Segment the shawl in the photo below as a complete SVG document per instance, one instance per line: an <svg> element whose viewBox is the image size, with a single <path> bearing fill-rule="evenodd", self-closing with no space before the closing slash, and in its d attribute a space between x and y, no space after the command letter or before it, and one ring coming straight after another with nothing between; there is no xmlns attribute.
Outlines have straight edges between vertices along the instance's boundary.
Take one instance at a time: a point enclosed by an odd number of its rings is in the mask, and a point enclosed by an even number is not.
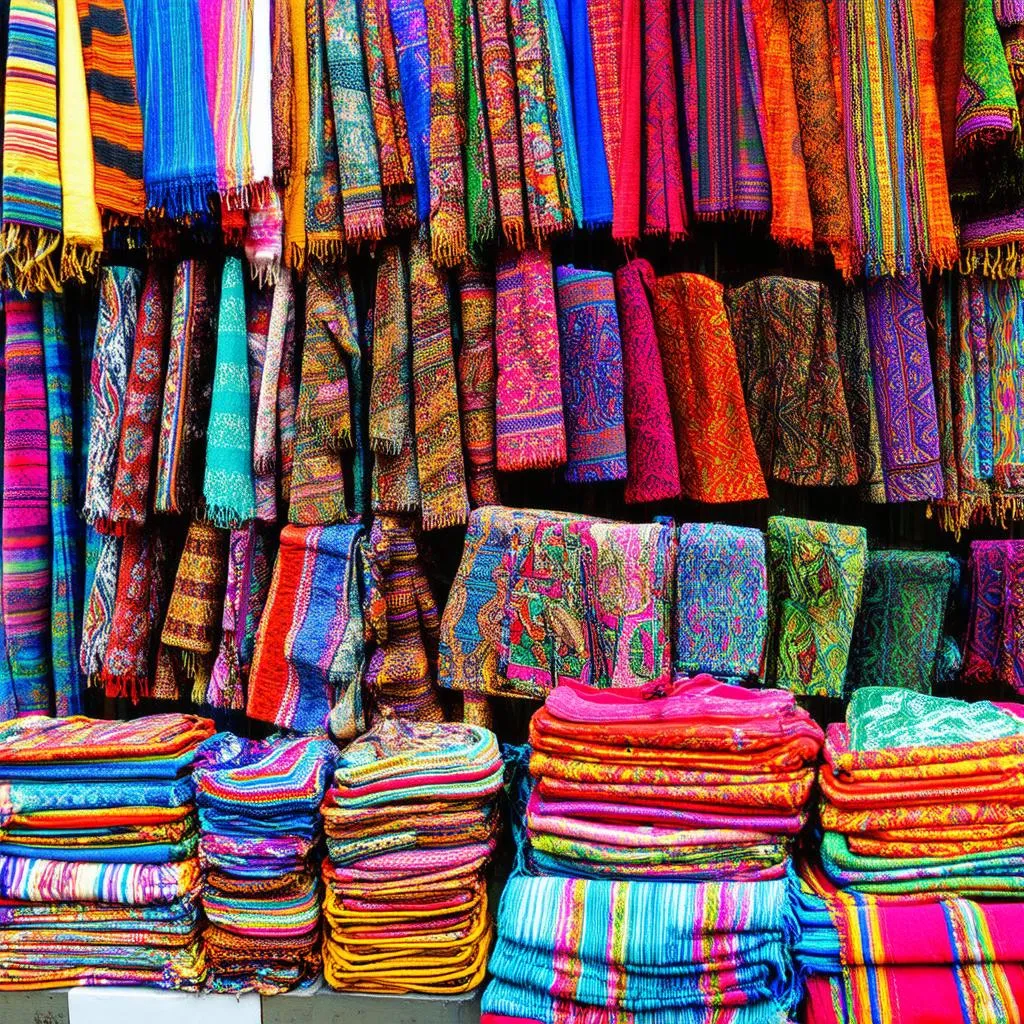
<svg viewBox="0 0 1024 1024"><path fill-rule="evenodd" d="M296 350L298 329L295 320L294 300L290 295L288 305L277 394L277 443L279 467L278 479L283 500L289 500L296 442L295 418L297 403L298 383L296 379Z"/></svg>
<svg viewBox="0 0 1024 1024"><path fill-rule="evenodd" d="M275 478L278 460L277 444L278 422L278 398L287 333L294 332L294 310L291 272L285 271L274 285L269 327L259 387L253 445L253 466L256 476Z"/></svg>
<svg viewBox="0 0 1024 1024"><path fill-rule="evenodd" d="M869 282L865 289L868 331L874 380L875 397L879 423L887 502L898 502L942 498L943 490L934 389L919 279L915 277L895 279L884 278Z"/></svg>
<svg viewBox="0 0 1024 1024"><path fill-rule="evenodd" d="M252 460L256 518L262 520L276 520L278 492L276 474L272 471L268 474L262 474L256 470L255 445L261 386L270 330L274 293L274 286L268 284L265 288L252 288L247 295L247 359L250 391L249 396L250 421L253 426L253 455ZM272 435L276 424L276 408L271 427Z"/></svg>
<svg viewBox="0 0 1024 1024"><path fill-rule="evenodd" d="M198 0L176 0L155 4L142 0L125 0L135 57L138 89L143 118L143 165L147 205L150 210L162 210L171 218L202 215L208 208L209 196L218 189L217 153L204 78L205 65L200 10Z"/></svg>
<svg viewBox="0 0 1024 1024"><path fill-rule="evenodd" d="M1024 587L1024 547L1020 541L1007 540L1003 541L972 541L970 558L970 603L964 655L963 676L965 682L985 684L998 681L1012 687L1019 693L1024 691L1024 671L1021 666L1021 652L1024 648L1024 618L1021 614L1021 592Z"/></svg>
<svg viewBox="0 0 1024 1024"><path fill-rule="evenodd" d="M411 307L413 400L416 446L416 460L424 530L430 530L464 524L469 511L452 340L451 321L447 280L432 262L424 243L414 239L409 248L409 272Z"/></svg>
<svg viewBox="0 0 1024 1024"><path fill-rule="evenodd" d="M641 24L641 4L636 0L629 0L622 5L620 53L616 54L620 69L619 80L618 143L617 164L615 168L614 203L612 234L614 239L635 240L639 238L640 229L642 165L635 155L641 152L641 118L643 63L643 30Z"/></svg>
<svg viewBox="0 0 1024 1024"><path fill-rule="evenodd" d="M953 395L952 368L954 348L953 337L957 329L953 309L954 304L952 275L944 275L940 284L936 312L936 342L933 356L940 456L943 479L943 499L936 504L940 527L959 533L960 499L956 433L953 412Z"/></svg>
<svg viewBox="0 0 1024 1024"><path fill-rule="evenodd" d="M289 160L285 183L284 208L284 260L287 267L301 270L305 264L307 243L305 223L305 204L309 160L309 127L311 120L311 88L305 3L289 1L275 5L275 11L285 8L289 14L288 27L288 46L291 56L290 83L292 87L289 130Z"/></svg>
<svg viewBox="0 0 1024 1024"><path fill-rule="evenodd" d="M820 283L780 277L763 277L727 291L725 297L751 428L765 478L806 486L854 485L858 478L850 419L842 386L834 315L829 290Z"/></svg>
<svg viewBox="0 0 1024 1024"><path fill-rule="evenodd" d="M863 528L775 516L768 519L767 544L771 597L769 627L769 681L796 694L842 697L854 621L860 604L867 552L866 534Z"/></svg>
<svg viewBox="0 0 1024 1024"><path fill-rule="evenodd" d="M1012 276L1017 274L1024 249L1024 209L1015 209L1009 212L987 215L976 215L964 218L960 232L960 240L963 251L960 268L967 274L1002 276Z"/></svg>
<svg viewBox="0 0 1024 1024"><path fill-rule="evenodd" d="M2 587L0 602L9 664L18 714L49 713L51 704L50 683L51 526L48 469L47 385L44 362L44 327L39 299L7 293L4 297L6 328L4 347L5 385L3 399Z"/></svg>
<svg viewBox="0 0 1024 1024"><path fill-rule="evenodd" d="M289 491L288 522L302 526L326 525L343 521L348 518L341 453L325 439L305 428L296 432L293 475Z"/></svg>
<svg viewBox="0 0 1024 1024"><path fill-rule="evenodd" d="M674 610L673 669L687 677L706 672L716 676L743 681L760 677L763 672L767 632L768 586L764 538L759 530L715 524L682 524L679 529L678 558L676 569L676 605Z"/></svg>
<svg viewBox="0 0 1024 1024"><path fill-rule="evenodd" d="M203 491L207 516L215 524L223 528L239 525L255 517L255 496L252 466L252 438L245 301L242 262L238 257L227 257L223 267L217 330L216 358L207 434Z"/></svg>
<svg viewBox="0 0 1024 1024"><path fill-rule="evenodd" d="M683 42L683 88L689 149L692 203L698 219L766 217L771 209L771 193L763 139L764 101L761 91L759 64L751 15L746 0L697 0L688 6L687 24L679 29Z"/></svg>
<svg viewBox="0 0 1024 1024"><path fill-rule="evenodd" d="M212 293L209 265L195 260L187 260L176 267L172 291L170 348L164 385L157 458L154 504L155 512L185 513L195 500L199 476L205 461L206 435L212 391L211 362L214 355Z"/></svg>
<svg viewBox="0 0 1024 1024"><path fill-rule="evenodd" d="M157 430L162 400L167 343L170 321L170 290L165 271L155 262L148 268L140 300L133 351L126 389L115 480L110 506L110 520L118 531L128 524L141 525L147 520Z"/></svg>
<svg viewBox="0 0 1024 1024"><path fill-rule="evenodd" d="M593 70L596 84L596 96L608 169L610 177L613 203L617 203L617 173L620 166L620 141L622 126L619 121L622 104L620 98L620 78L618 65L623 51L622 40L622 14L620 5L612 0L596 0L585 5L592 47Z"/></svg>
<svg viewBox="0 0 1024 1024"><path fill-rule="evenodd" d="M265 197L255 196L247 216L244 250L252 278L261 285L274 284L278 278L283 255L283 213L280 195L276 188L268 187Z"/></svg>
<svg viewBox="0 0 1024 1024"><path fill-rule="evenodd" d="M264 197L270 195L274 172L273 152L272 70L271 36L272 0L253 0L252 23L251 92L248 110L242 112L247 119L253 179L257 196L262 192Z"/></svg>
<svg viewBox="0 0 1024 1024"><path fill-rule="evenodd" d="M49 488L52 543L51 553L50 624L55 715L62 718L82 711L83 683L79 667L80 631L83 599L80 554L81 531L75 512L73 441L72 351L65 328L63 307L53 295L43 298L43 350L46 379L47 416L49 427Z"/></svg>
<svg viewBox="0 0 1024 1024"><path fill-rule="evenodd" d="M690 499L709 502L744 501L768 496L749 426L735 352L723 300L723 286L701 275L681 273L657 280L653 286L654 318L675 431L682 494Z"/></svg>
<svg viewBox="0 0 1024 1024"><path fill-rule="evenodd" d="M966 0L964 7L963 62L957 101L955 128L955 146L957 150L969 150L973 144L990 145L1012 135L1020 126L1016 95L996 21L993 4L984 0Z"/></svg>
<svg viewBox="0 0 1024 1024"><path fill-rule="evenodd" d="M135 65L124 0L77 0L77 4L88 96L88 119L92 137L95 178L95 199L102 210L121 218L142 218L146 203L143 179L143 125L136 83Z"/></svg>
<svg viewBox="0 0 1024 1024"><path fill-rule="evenodd" d="M221 620L227 571L226 547L227 533L210 524L193 521L189 526L161 634L161 644L178 654L185 675L193 681L192 702L203 703L216 649L216 641Z"/></svg>
<svg viewBox="0 0 1024 1024"><path fill-rule="evenodd" d="M57 65L58 61L56 0L11 0L7 36L4 100L2 219L0 226L0 252L4 282L13 284L20 291L59 290L58 270L62 220L60 175L59 170Z"/></svg>
<svg viewBox="0 0 1024 1024"><path fill-rule="evenodd" d="M557 316L550 254L543 250L529 250L519 253L506 250L499 255L496 271L496 357L497 363L496 414L497 464L501 472L561 465L566 459L565 430L560 389L560 365Z"/></svg>
<svg viewBox="0 0 1024 1024"><path fill-rule="evenodd" d="M113 624L122 548L122 538L115 535L99 535L92 531L100 545L91 584L86 587L87 596L83 620L80 656L80 664L83 674L93 682L97 681L102 668Z"/></svg>
<svg viewBox="0 0 1024 1024"><path fill-rule="evenodd" d="M959 580L959 564L942 552L873 551L869 554L865 573L863 598L852 641L846 687L847 691L879 682L925 693L930 693L943 650L943 629L949 597Z"/></svg>
<svg viewBox="0 0 1024 1024"><path fill-rule="evenodd" d="M671 412L650 302L649 290L654 284L654 270L646 260L632 260L614 272L620 318L624 380L624 409L628 456L625 500L629 503L654 502L678 497L680 493L679 464L676 452Z"/></svg>
<svg viewBox="0 0 1024 1024"><path fill-rule="evenodd" d="M458 271L457 282L459 292L462 339L457 361L458 392L467 466L467 482L470 502L473 507L500 503L496 471L495 413L496 393L495 320L495 287L493 273L466 262Z"/></svg>
<svg viewBox="0 0 1024 1024"><path fill-rule="evenodd" d="M934 49L937 92L942 130L943 151L947 167L952 168L956 161L955 129L960 85L963 74L964 58L965 0L936 0L936 34L934 42Z"/></svg>
<svg viewBox="0 0 1024 1024"><path fill-rule="evenodd" d="M566 482L578 483L625 479L627 474L626 445L623 405L623 359L612 274L607 272L579 270L572 266L557 267L556 275L562 374L562 391L567 443Z"/></svg>
<svg viewBox="0 0 1024 1024"><path fill-rule="evenodd" d="M288 185L292 172L292 126L291 121L294 89L293 74L293 42L291 32L291 4L273 2L272 7L270 38L270 60L273 179L275 185L283 189Z"/></svg>

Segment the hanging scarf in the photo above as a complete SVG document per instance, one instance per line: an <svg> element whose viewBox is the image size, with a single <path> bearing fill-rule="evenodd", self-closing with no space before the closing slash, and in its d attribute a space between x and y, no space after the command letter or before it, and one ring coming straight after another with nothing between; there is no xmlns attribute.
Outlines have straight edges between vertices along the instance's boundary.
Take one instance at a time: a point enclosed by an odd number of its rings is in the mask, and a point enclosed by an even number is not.
<svg viewBox="0 0 1024 1024"><path fill-rule="evenodd" d="M935 60L936 81L943 140L943 149L946 166L951 169L956 161L955 129L960 85L963 74L964 48L964 17L966 0L935 0L936 12L936 33L933 49Z"/></svg>
<svg viewBox="0 0 1024 1024"><path fill-rule="evenodd" d="M281 2L272 2L271 51L271 101L273 180L278 187L283 189L288 185L292 171L292 116L294 87L293 74L293 44L291 34L291 4L285 0Z"/></svg>
<svg viewBox="0 0 1024 1024"><path fill-rule="evenodd" d="M298 385L296 377L296 352L298 329L295 319L296 315L293 302L289 300L288 315L284 336L277 394L277 424L278 478L281 496L286 503L289 499L296 443L296 430L295 421Z"/></svg>
<svg viewBox="0 0 1024 1024"><path fill-rule="evenodd" d="M639 239L641 207L641 182L642 166L637 157L641 150L643 55L643 32L640 0L626 0L622 5L621 30L621 52L617 55L620 69L618 97L620 104L618 119L620 134L617 165L615 169L615 197L612 235L614 239L633 240Z"/></svg>
<svg viewBox="0 0 1024 1024"><path fill-rule="evenodd" d="M16 694L10 666L2 608L3 578L3 560L0 556L0 713L5 721L17 716ZM0 358L0 390L4 389L5 383L4 361ZM3 402L0 402L0 439L3 439ZM0 0L0 25L6 14L2 0ZM0 478L0 518L2 518L2 478ZM0 51L4 44L0 41Z"/></svg>
<svg viewBox="0 0 1024 1024"><path fill-rule="evenodd" d="M697 218L766 217L772 206L763 139L764 107L758 77L756 47L747 0L695 0L689 6L688 24L680 29L684 42L683 77L690 159L692 201Z"/></svg>
<svg viewBox="0 0 1024 1024"><path fill-rule="evenodd" d="M238 257L228 257L223 266L217 331L216 358L206 444L203 492L208 519L224 529L242 524L255 517L255 497L253 477L245 297L242 264Z"/></svg>
<svg viewBox="0 0 1024 1024"><path fill-rule="evenodd" d="M592 46L593 61L596 92L608 169L611 176L612 193L614 202L618 202L614 173L619 166L621 125L619 119L621 105L619 95L619 69L618 64L622 50L622 21L621 6L614 0L587 0L586 9Z"/></svg>
<svg viewBox="0 0 1024 1024"><path fill-rule="evenodd" d="M51 557L50 622L55 714L60 717L82 713L83 681L79 668L80 631L82 604L80 565L80 527L75 511L73 460L74 443L71 376L72 354L64 323L64 309L53 295L43 297L43 336L49 440L49 482L52 541Z"/></svg>
<svg viewBox="0 0 1024 1024"><path fill-rule="evenodd" d="M154 511L182 513L188 511L194 501L204 458L212 385L211 365L214 347L210 267L198 261L188 260L178 265L173 282L170 348L164 387L157 458Z"/></svg>
<svg viewBox="0 0 1024 1024"><path fill-rule="evenodd" d="M252 278L261 285L271 284L277 281L283 253L283 215L280 197L275 187L268 187L265 196L255 195L247 216L244 249Z"/></svg>
<svg viewBox="0 0 1024 1024"><path fill-rule="evenodd" d="M963 682L977 684L1003 683L1020 693L1024 692L1024 673L1020 656L1024 643L1024 623L1019 596L1024 570L1024 545L1018 540L972 541L969 561L970 601L963 667Z"/></svg>
<svg viewBox="0 0 1024 1024"><path fill-rule="evenodd" d="M88 446L88 468L83 518L103 533L112 531L111 506L117 470L128 380L138 316L141 276L138 270L126 267L104 267L100 277L99 311L90 382L90 432Z"/></svg>
<svg viewBox="0 0 1024 1024"><path fill-rule="evenodd" d="M414 239L409 248L409 271L411 306L413 404L415 425L416 457L424 531L465 524L469 511L469 502L466 489L447 282L432 262L425 243Z"/></svg>
<svg viewBox="0 0 1024 1024"><path fill-rule="evenodd" d="M990 144L1011 135L1020 128L1016 95L996 21L993 5L989 0L966 0L964 8L963 62L956 114L955 141L957 150L966 150L973 144Z"/></svg>
<svg viewBox="0 0 1024 1024"><path fill-rule="evenodd" d="M632 260L615 272L615 285L620 313L624 378L624 407L627 444L627 479L624 499L630 504L677 498L680 493L679 467L670 408L650 303L649 291L654 283L654 270L646 260Z"/></svg>
<svg viewBox="0 0 1024 1024"><path fill-rule="evenodd" d="M768 496L750 430L734 348L724 304L722 285L700 275L683 273L656 280L653 289L655 323L674 426L683 497L706 502L746 501Z"/></svg>
<svg viewBox="0 0 1024 1024"><path fill-rule="evenodd" d="M284 207L284 258L286 266L300 270L305 266L307 243L305 223L305 207L309 159L309 127L311 119L311 89L305 4L296 0L276 4L276 9L286 7L289 13L288 27L291 58L291 93L289 159L285 184Z"/></svg>
<svg viewBox="0 0 1024 1024"><path fill-rule="evenodd" d="M324 33L340 175L340 192L345 240L350 244L382 238L385 233L381 178L371 109L359 33L359 20L356 0L323 0Z"/></svg>
<svg viewBox="0 0 1024 1024"><path fill-rule="evenodd" d="M255 450L254 445L260 393L268 340L273 299L273 288L251 288L247 295L246 314L247 336L247 358L249 382L249 406L250 422L253 426L253 446L250 452L254 486L256 519L276 520L277 490L275 473L260 474L255 471Z"/></svg>
<svg viewBox="0 0 1024 1024"><path fill-rule="evenodd" d="M252 198L269 196L274 174L273 145L271 22L271 8L273 0L251 0L253 8L252 17L252 60L251 75L252 79L250 101L247 116L253 180L255 187Z"/></svg>
<svg viewBox="0 0 1024 1024"><path fill-rule="evenodd" d="M612 274L606 272L578 270L571 265L556 268L562 387L567 447L566 481L572 483L623 480L627 476L626 445L623 405L623 358Z"/></svg>
<svg viewBox="0 0 1024 1024"><path fill-rule="evenodd" d="M819 283L780 277L765 277L726 292L726 302L751 428L765 478L806 486L850 486L858 481L850 419L842 386L834 315L827 287Z"/></svg>
<svg viewBox="0 0 1024 1024"><path fill-rule="evenodd" d="M1024 78L1024 23L1009 29L1002 34L1004 51L1009 71L1015 85L1020 85Z"/></svg>
<svg viewBox="0 0 1024 1024"><path fill-rule="evenodd" d="M91 132L95 167L95 198L101 209L120 218L141 218L145 210L145 191L143 181L143 125L137 90L135 65L124 0L77 0L88 95L88 118Z"/></svg>
<svg viewBox="0 0 1024 1024"><path fill-rule="evenodd" d="M121 530L129 523L141 526L147 518L157 432L162 398L168 334L170 325L170 294L166 274L159 264L153 262L148 269L140 302L130 369L128 375L114 486L110 507L110 520L115 530Z"/></svg>
<svg viewBox="0 0 1024 1024"><path fill-rule="evenodd" d="M287 335L294 332L294 308L292 298L292 280L290 272L284 272L274 287L269 326L259 387L253 446L253 467L257 480L264 478L276 479L279 456L277 448L278 416L278 395ZM276 519L276 500L273 509L268 509L269 518Z"/></svg>
<svg viewBox="0 0 1024 1024"><path fill-rule="evenodd" d="M227 533L207 523L192 522L189 527L161 635L161 642L179 662L185 676L193 682L192 702L203 704L216 650L216 643L222 612L227 572Z"/></svg>
<svg viewBox="0 0 1024 1024"><path fill-rule="evenodd" d="M23 291L60 290L58 271L62 218L58 144L57 25L55 0L11 0L8 24L4 98L2 221L0 225L0 249L3 279Z"/></svg>
<svg viewBox="0 0 1024 1024"><path fill-rule="evenodd" d="M865 294L876 403L879 419L887 502L937 499L943 496L934 390L919 279L915 277L900 279L883 278L867 283Z"/></svg>
<svg viewBox="0 0 1024 1024"><path fill-rule="evenodd" d="M208 209L209 196L218 189L217 153L204 78L204 49L198 0L170 0L156 4L143 0L125 0L134 51L139 95L143 115L144 175L148 209L162 210L171 218L201 215Z"/></svg>
<svg viewBox="0 0 1024 1024"><path fill-rule="evenodd" d="M1018 275L1024 256L1024 208L1004 213L967 219L962 222L960 229L960 240L963 252L959 267L963 273L1002 277Z"/></svg>
<svg viewBox="0 0 1024 1024"><path fill-rule="evenodd" d="M6 293L4 297L6 328L4 355L5 365L2 524L2 591L0 601L10 670L19 714L48 713L51 705L50 681L51 526L48 472L47 405L42 314L38 298Z"/></svg>
<svg viewBox="0 0 1024 1024"><path fill-rule="evenodd" d="M496 325L495 330L497 371L496 428L498 469L503 471L558 466L566 460L566 443L560 384L561 374L556 306L553 287L551 257L547 251L531 249L520 253L507 250L499 254L496 272Z"/></svg>
<svg viewBox="0 0 1024 1024"><path fill-rule="evenodd" d="M473 507L500 503L496 472L495 426L496 375L495 352L495 291L493 274L468 263L463 265L458 274L462 338L457 364L459 397L468 472L467 482L470 502Z"/></svg>
<svg viewBox="0 0 1024 1024"><path fill-rule="evenodd" d="M934 353L934 371L940 456L943 479L943 499L932 506L938 509L939 524L944 529L955 531L959 537L960 494L957 461L956 429L953 411L953 367L955 339L957 328L955 316L955 291L952 274L944 274L941 280L936 315L936 341Z"/></svg>
<svg viewBox="0 0 1024 1024"><path fill-rule="evenodd" d="M81 670L92 685L98 683L112 629L122 550L122 537L115 535L100 535L90 528L95 554L94 569L90 583L87 571L87 598L83 620L80 659Z"/></svg>

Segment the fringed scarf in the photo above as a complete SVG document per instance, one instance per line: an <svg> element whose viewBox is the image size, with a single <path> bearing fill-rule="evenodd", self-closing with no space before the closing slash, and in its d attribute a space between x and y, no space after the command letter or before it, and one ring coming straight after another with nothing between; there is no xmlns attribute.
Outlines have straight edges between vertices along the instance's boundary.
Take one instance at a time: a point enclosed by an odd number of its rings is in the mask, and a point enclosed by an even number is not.
<svg viewBox="0 0 1024 1024"><path fill-rule="evenodd" d="M105 534L113 529L111 515L130 366L132 362L142 276L137 269L125 267L104 267L100 279L99 312L90 381L90 430L88 446L88 467L83 518Z"/></svg>
<svg viewBox="0 0 1024 1024"><path fill-rule="evenodd" d="M101 535L90 529L92 543L88 546L94 551L95 562L90 582L87 568L87 598L83 620L80 659L81 670L92 685L98 685L113 624L122 550L122 537L115 535Z"/></svg>
<svg viewBox="0 0 1024 1024"><path fill-rule="evenodd" d="M140 302L132 355L126 390L114 487L110 505L110 520L115 530L120 530L130 523L141 527L147 518L162 397L171 308L169 283L165 269L155 261L148 268Z"/></svg>
<svg viewBox="0 0 1024 1024"><path fill-rule="evenodd" d="M1024 579L1024 542L1017 540L972 541L969 561L970 591L970 606L963 665L963 682L975 684L1001 683L1013 688L1017 693L1024 693L1024 665L1020 656L1024 638L1024 619L1021 614L1020 593Z"/></svg>
<svg viewBox="0 0 1024 1024"><path fill-rule="evenodd" d="M277 393L277 442L278 476L281 498L286 504L289 500L297 433L295 422L298 388L296 357L298 326L293 302L289 299L288 314L284 335L280 370Z"/></svg>
<svg viewBox="0 0 1024 1024"><path fill-rule="evenodd" d="M136 71L124 0L77 0L88 95L88 118L91 131L95 169L95 198L101 209L118 219L141 218L145 211L146 199L143 178L143 126L136 82Z"/></svg>
<svg viewBox="0 0 1024 1024"><path fill-rule="evenodd" d="M242 263L238 257L227 257L223 267L217 330L216 359L207 434L203 491L207 518L224 529L240 525L255 517L255 494L254 490L246 311Z"/></svg>
<svg viewBox="0 0 1024 1024"><path fill-rule="evenodd" d="M680 493L679 466L664 373L650 303L649 291L655 281L653 267L645 260L632 260L615 272L615 285L620 316L624 378L624 408L628 458L625 500L629 503L654 502L678 497Z"/></svg>
<svg viewBox="0 0 1024 1024"><path fill-rule="evenodd" d="M465 524L469 511L469 501L466 489L447 280L432 262L425 241L412 240L409 251L412 346L412 369L417 467L424 531Z"/></svg>
<svg viewBox="0 0 1024 1024"><path fill-rule="evenodd" d="M567 446L566 481L572 483L623 480L627 477L626 443L623 404L623 359L613 279L609 272L579 270L571 265L556 268L556 278L561 361L562 392Z"/></svg>
<svg viewBox="0 0 1024 1024"><path fill-rule="evenodd" d="M247 117L253 181L255 186L254 197L261 195L265 198L268 194L274 178L272 91L271 12L272 0L251 0L253 6L252 27L251 94Z"/></svg>
<svg viewBox="0 0 1024 1024"><path fill-rule="evenodd" d="M658 279L653 286L654 317L674 427L683 497L712 503L752 500L768 496L750 430L733 341L723 301L723 286L701 275L681 273Z"/></svg>
<svg viewBox="0 0 1024 1024"><path fill-rule="evenodd" d="M198 0L167 0L161 4L143 0L125 0L133 44L139 94L143 116L144 170L147 206L174 218L200 215L208 210L209 197L218 189L217 153L204 79L204 50Z"/></svg>
<svg viewBox="0 0 1024 1024"><path fill-rule="evenodd" d="M1019 130L1020 124L1016 94L997 25L992 3L987 0L966 0L964 10L963 61L955 123L955 145L958 150L967 150L973 145L987 145L1003 139Z"/></svg>
<svg viewBox="0 0 1024 1024"><path fill-rule="evenodd" d="M276 520L277 504L277 485L275 473L261 474L255 471L255 437L263 370L266 358L274 291L271 287L250 289L247 295L247 346L249 385L249 401L250 421L253 426L253 446L250 452L255 498L256 519Z"/></svg>
<svg viewBox="0 0 1024 1024"><path fill-rule="evenodd" d="M244 250L252 278L260 285L272 284L278 279L283 253L283 213L280 196L276 188L268 187L264 196L256 195L247 215Z"/></svg>
<svg viewBox="0 0 1024 1024"><path fill-rule="evenodd" d="M63 307L53 295L43 297L43 336L49 439L49 482L52 543L51 554L50 623L55 715L61 717L81 713L84 684L79 665L80 631L83 600L80 569L81 527L75 512L72 370L72 350L65 331Z"/></svg>
<svg viewBox="0 0 1024 1024"><path fill-rule="evenodd" d="M462 339L457 362L458 390L467 465L467 481L470 503L473 507L500 503L496 470L495 422L496 384L495 335L495 289L493 273L468 263L459 270L457 280L459 292Z"/></svg>
<svg viewBox="0 0 1024 1024"><path fill-rule="evenodd" d="M24 292L60 289L59 267L62 219L58 134L57 23L55 0L11 0L8 24L4 96L2 218L0 225L0 274L4 283Z"/></svg>
<svg viewBox="0 0 1024 1024"><path fill-rule="evenodd" d="M934 389L919 279L915 277L900 279L883 278L867 283L865 294L876 403L879 418L886 496L889 503L943 498L943 490Z"/></svg>
<svg viewBox="0 0 1024 1024"><path fill-rule="evenodd" d="M292 170L292 117L294 84L293 79L293 43L291 35L291 2L272 2L271 49L271 101L273 180L279 188L285 188L290 181Z"/></svg>
<svg viewBox="0 0 1024 1024"><path fill-rule="evenodd" d="M551 257L547 251L531 249L519 253L507 250L499 254L496 272L496 325L495 330L497 369L496 432L498 469L504 471L557 466L566 460L566 441L560 384L561 373L557 314L553 284Z"/></svg>
<svg viewBox="0 0 1024 1024"><path fill-rule="evenodd" d="M215 346L210 271L209 265L189 259L177 266L173 283L170 346L163 397L157 458L154 512L186 513L196 499L205 456L206 436L212 390L211 364Z"/></svg>
<svg viewBox="0 0 1024 1024"><path fill-rule="evenodd" d="M311 117L311 88L305 3L288 0L286 3L276 3L275 10L286 7L289 14L288 26L291 61L290 83L291 93L289 148L289 162L285 172L284 219L285 224L284 245L284 261L286 266L300 270L305 266L307 245L305 222L305 206L309 158L309 128Z"/></svg>
<svg viewBox="0 0 1024 1024"><path fill-rule="evenodd" d="M969 219L965 218L960 227L960 242L963 249L959 267L963 273L1002 277L1017 275L1024 261L1024 209L1016 209L1009 212L991 215L982 215Z"/></svg>
<svg viewBox="0 0 1024 1024"><path fill-rule="evenodd" d="M837 347L836 327L829 291L821 283L781 277L765 277L727 291L725 297L752 432L765 478L806 486L849 486L859 482L850 419L843 389Z"/></svg>

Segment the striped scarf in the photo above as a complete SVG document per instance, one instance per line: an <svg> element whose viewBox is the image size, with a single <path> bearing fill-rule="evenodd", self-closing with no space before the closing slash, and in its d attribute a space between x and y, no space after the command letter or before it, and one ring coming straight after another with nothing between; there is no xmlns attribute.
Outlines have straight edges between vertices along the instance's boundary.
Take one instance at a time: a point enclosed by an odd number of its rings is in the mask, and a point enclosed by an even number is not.
<svg viewBox="0 0 1024 1024"><path fill-rule="evenodd" d="M291 69L290 75L291 99L288 154L289 160L286 171L281 170L285 177L284 214L285 229L284 240L284 260L286 266L300 270L305 266L307 244L305 221L305 206L309 157L309 128L311 112L307 22L304 3L290 2L276 4L276 10L287 7Z"/></svg>
<svg viewBox="0 0 1024 1024"><path fill-rule="evenodd" d="M283 213L280 195L275 187L269 185L264 196L254 196L254 201L247 214L244 250L252 278L261 286L277 282L283 255Z"/></svg>
<svg viewBox="0 0 1024 1024"><path fill-rule="evenodd" d="M17 713L16 697L7 648L6 633L2 608L2 597L0 597L0 714L6 720L15 717ZM0 358L0 390L5 386L4 360ZM3 442L3 403L0 401L0 446ZM3 560L0 556L0 596L3 589ZM0 17L5 17L4 0L0 0ZM0 480L0 518L2 518L2 480ZM0 448L0 458L2 458L2 448Z"/></svg>

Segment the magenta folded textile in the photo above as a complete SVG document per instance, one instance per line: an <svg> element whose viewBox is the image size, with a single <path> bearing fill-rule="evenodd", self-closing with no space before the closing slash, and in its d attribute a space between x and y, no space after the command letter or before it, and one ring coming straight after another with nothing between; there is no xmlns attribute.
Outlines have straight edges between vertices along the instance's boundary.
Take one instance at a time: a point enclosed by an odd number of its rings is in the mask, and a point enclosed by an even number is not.
<svg viewBox="0 0 1024 1024"><path fill-rule="evenodd" d="M420 876L436 870L463 868L468 872L482 867L493 854L496 847L496 839L485 842L433 849L417 849L387 853L361 859L345 866L333 866L325 862L325 878L330 881L384 881Z"/></svg>

